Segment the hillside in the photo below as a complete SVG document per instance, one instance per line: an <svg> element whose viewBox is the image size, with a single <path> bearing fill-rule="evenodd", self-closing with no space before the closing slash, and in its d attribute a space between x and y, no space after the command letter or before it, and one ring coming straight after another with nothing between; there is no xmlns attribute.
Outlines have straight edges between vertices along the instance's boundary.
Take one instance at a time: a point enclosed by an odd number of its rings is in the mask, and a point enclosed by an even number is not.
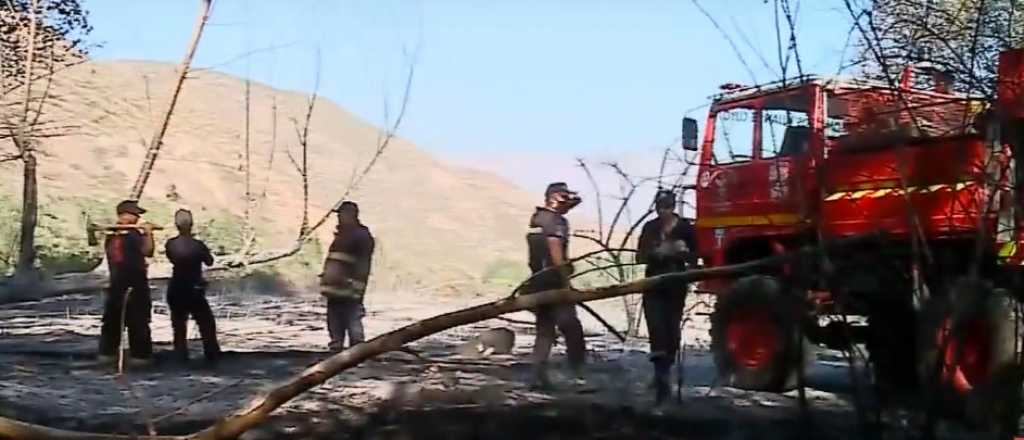
<svg viewBox="0 0 1024 440"><path fill-rule="evenodd" d="M352 198L361 204L363 220L378 237L375 280L398 288L436 287L454 282L481 281L485 275L516 273L524 253L524 223L537 198L494 174L446 164L403 139L396 139ZM88 257L82 211L105 220L113 218L113 204L127 194L137 174L154 125L166 102L176 68L169 64L145 62L91 62L60 73L54 81L43 119L75 126L67 136L42 140L39 174L41 201L40 244L47 269L58 272ZM170 225L173 210L183 205L194 210L203 237L214 243L215 252L232 253L240 247L244 208L244 79L205 70L189 75L163 147L141 203L151 210L150 221ZM299 156L294 120L302 121L308 96L252 84L252 189L257 196L267 189L255 217L259 238L255 248L262 250L287 247L297 236L302 212L301 180L286 152ZM323 98L312 116L309 144L311 222L323 214L345 190L356 167L362 168L372 155L379 135L375 127ZM7 252L16 232L15 216L20 192L20 163L0 164L4 178L0 182L0 247ZM309 282L319 270L319 259L329 242L334 223L333 219L318 232L318 242L290 263L274 266L295 282ZM276 101L276 149L270 164L274 135L273 110Z"/></svg>

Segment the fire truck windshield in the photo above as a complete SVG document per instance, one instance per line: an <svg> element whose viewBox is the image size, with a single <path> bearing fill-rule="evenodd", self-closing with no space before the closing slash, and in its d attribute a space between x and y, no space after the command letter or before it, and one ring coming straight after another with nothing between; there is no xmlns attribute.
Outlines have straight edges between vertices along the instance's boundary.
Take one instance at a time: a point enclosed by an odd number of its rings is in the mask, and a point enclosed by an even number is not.
<svg viewBox="0 0 1024 440"><path fill-rule="evenodd" d="M712 156L715 163L728 163L749 160L756 158L766 159L776 157L797 155L806 151L810 135L809 115L805 111L788 109L760 109L753 107L739 107L721 111L715 115L714 140Z"/></svg>

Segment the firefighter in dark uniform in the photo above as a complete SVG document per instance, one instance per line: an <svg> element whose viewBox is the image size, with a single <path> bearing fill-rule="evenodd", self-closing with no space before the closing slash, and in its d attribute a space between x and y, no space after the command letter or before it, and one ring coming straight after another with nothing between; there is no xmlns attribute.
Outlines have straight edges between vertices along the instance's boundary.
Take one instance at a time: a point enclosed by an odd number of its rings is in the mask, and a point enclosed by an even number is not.
<svg viewBox="0 0 1024 440"><path fill-rule="evenodd" d="M219 359L221 352L217 339L214 315L205 296L206 283L202 273L202 265L211 266L214 262L213 256L205 243L192 236L193 218L190 211L182 209L175 212L174 223L180 234L165 243L166 256L173 265L173 272L167 288L167 302L170 312L173 334L173 344L176 357L183 362L188 360L187 325L190 316L195 319L203 342L204 355L208 363L213 364Z"/></svg>
<svg viewBox="0 0 1024 440"><path fill-rule="evenodd" d="M122 320L128 331L130 356L127 362L131 365L141 366L151 364L153 349L150 329L151 309L150 288L148 282L146 257L152 257L154 249L153 226L148 223L138 224L140 217L147 211L132 200L125 200L117 205L117 225L133 225L139 228L119 229L107 235L104 243L110 275L110 281L104 304L98 358L105 363L114 360L121 341Z"/></svg>
<svg viewBox="0 0 1024 440"><path fill-rule="evenodd" d="M337 212L338 224L333 241L329 248L320 282L321 294L327 298L328 331L330 336L329 350L334 351L341 351L347 334L350 347L364 341L364 330L362 322L365 311L363 300L371 268L375 242L370 230L359 221L359 206L350 200L341 204Z"/></svg>
<svg viewBox="0 0 1024 440"><path fill-rule="evenodd" d="M545 192L545 206L537 208L530 220L530 228L527 238L529 253L529 266L533 274L524 287L523 294L570 287L569 278L574 270L568 262L569 226L564 214L580 203L580 198L561 181L549 185ZM546 388L551 385L547 372L547 363L555 337L556 325L565 339L569 364L578 380L584 362L585 348L582 326L577 316L575 304L557 304L537 307L534 311L536 315L536 337L532 355L535 385Z"/></svg>
<svg viewBox="0 0 1024 440"><path fill-rule="evenodd" d="M676 214L676 194L671 191L658 191L655 202L657 218L648 221L643 225L638 242L637 260L646 265L645 277L650 277L666 273L680 271L695 265L695 229L692 223ZM662 403L669 395L669 374L679 348L681 332L680 327L688 285L675 283L654 286L643 294L643 306L650 343L650 359L654 367L654 378L653 385L656 391L656 403Z"/></svg>

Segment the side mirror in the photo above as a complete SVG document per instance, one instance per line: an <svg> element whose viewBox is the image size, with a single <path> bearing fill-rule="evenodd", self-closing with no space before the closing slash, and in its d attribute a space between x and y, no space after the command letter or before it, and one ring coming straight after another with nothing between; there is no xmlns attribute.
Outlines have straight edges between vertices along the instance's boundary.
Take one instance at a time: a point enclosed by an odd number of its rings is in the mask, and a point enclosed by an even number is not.
<svg viewBox="0 0 1024 440"><path fill-rule="evenodd" d="M682 148L687 151L698 151L698 136L697 121L692 118L683 118L682 123L682 129L681 138Z"/></svg>

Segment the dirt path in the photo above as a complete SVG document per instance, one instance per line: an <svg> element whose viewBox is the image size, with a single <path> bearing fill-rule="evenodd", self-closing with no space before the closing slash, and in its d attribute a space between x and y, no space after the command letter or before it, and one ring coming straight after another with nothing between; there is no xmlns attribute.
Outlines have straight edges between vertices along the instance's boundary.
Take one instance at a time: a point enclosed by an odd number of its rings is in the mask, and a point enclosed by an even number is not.
<svg viewBox="0 0 1024 440"><path fill-rule="evenodd" d="M813 431L817 438L857 438L846 366L823 353L808 373L813 426L801 425L795 394L755 393L713 386L715 371L698 324L686 332L693 347L687 351L682 400L658 414L651 411L649 391L650 371L644 340L624 344L604 333L595 321L584 317L590 354L586 388L562 387L550 393L537 393L526 386L529 369L527 357L532 345L532 328L497 320L452 330L417 342L411 346L430 360L425 363L405 353L393 353L362 364L284 406L270 424L248 434L244 438L329 438L343 432L361 438L796 438ZM281 298L255 295L211 297L227 359L215 370L202 367L199 341L192 343L194 364L185 367L167 359L171 338L166 308L155 293L153 327L158 353L158 365L117 378L110 367L97 367L93 361L99 330L100 298L73 296L0 308L0 361L9 367L0 371L0 414L62 428L114 432L145 432L147 421L157 420L154 426L159 433L184 433L206 426L216 417L240 407L251 395L325 357L326 334L323 302L317 298ZM367 332L370 337L432 315L481 301L431 298L396 294L377 295L368 302ZM456 354L455 346L481 330L503 325L517 331L515 353L474 360ZM561 367L565 347L555 348L555 364ZM555 383L566 384L559 368L554 375ZM614 304L597 304L599 310L612 311ZM530 320L529 313L514 318Z"/></svg>

